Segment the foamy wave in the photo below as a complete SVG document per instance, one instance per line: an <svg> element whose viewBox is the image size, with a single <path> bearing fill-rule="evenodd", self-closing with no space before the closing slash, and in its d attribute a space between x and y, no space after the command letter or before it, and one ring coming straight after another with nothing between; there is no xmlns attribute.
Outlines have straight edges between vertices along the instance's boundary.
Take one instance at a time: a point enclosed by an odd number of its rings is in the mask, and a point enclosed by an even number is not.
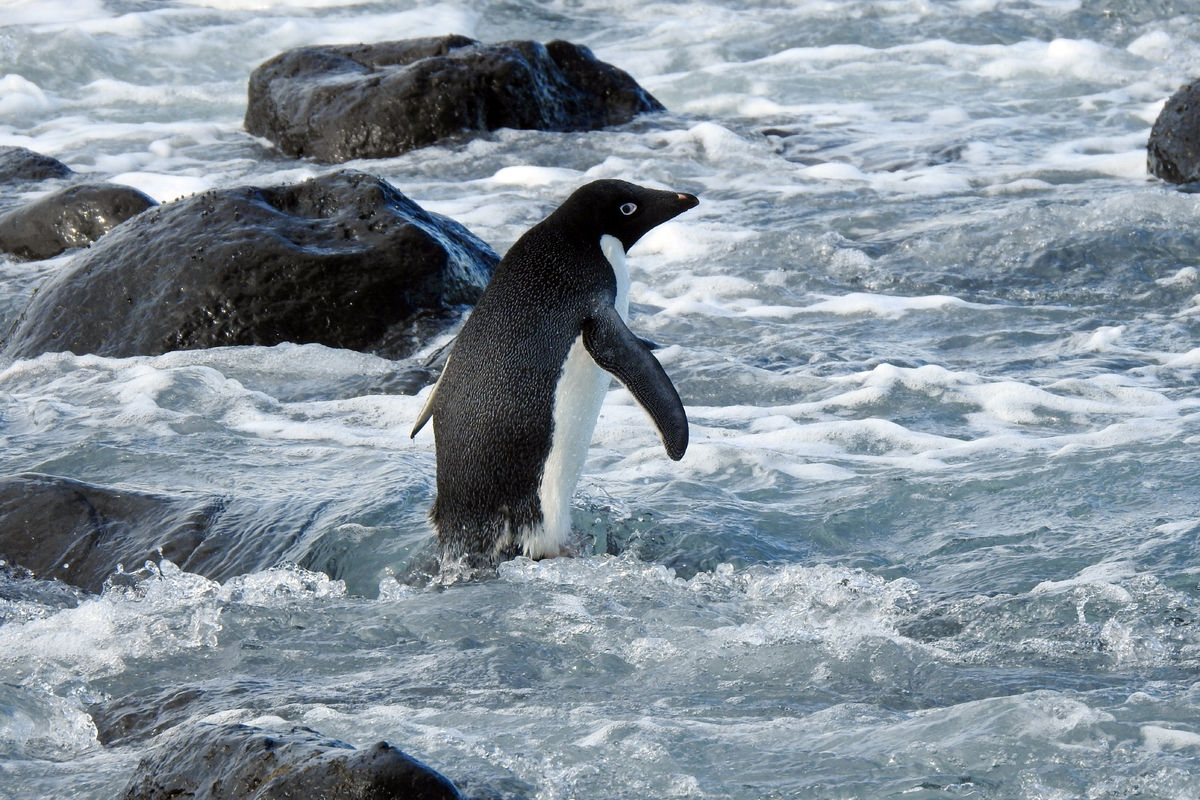
<svg viewBox="0 0 1200 800"><path fill-rule="evenodd" d="M99 747L96 727L78 697L60 697L49 693L42 687L16 687L8 683L0 683L0 754L26 759L45 759L53 761L79 757Z"/></svg>
<svg viewBox="0 0 1200 800"><path fill-rule="evenodd" d="M370 445L399 446L420 409L419 398L400 395L367 395L345 399L284 402L265 392L250 389L221 370L237 374L253 366L255 380L262 381L277 367L280 380L335 387L340 381L372 374L387 375L392 364L376 357L333 350L316 345L280 345L275 348L236 348L170 353L162 356L121 359L58 353L15 362L0 373L0 381L25 410L24 420L35 427L56 426L61 429L70 419L82 430L119 426L158 432L169 437L178 434L178 425L222 426L229 430L268 439L339 442L351 446Z"/></svg>
<svg viewBox="0 0 1200 800"><path fill-rule="evenodd" d="M152 576L131 587L111 590L99 597L81 602L78 606L22 624L10 623L0 628L0 660L21 683L37 683L55 687L71 680L89 680L122 672L131 660L215 645L220 626L216 584L201 577L182 572L165 560Z"/></svg>
<svg viewBox="0 0 1200 800"><path fill-rule="evenodd" d="M970 662L1014 663L1029 659L1042 663L1085 661L1094 670L1148 668L1170 664L1191 669L1199 664L1200 642L1190 625L1179 625L1179 619L1191 619L1199 611L1190 597L1163 584L1158 578L1140 571L1132 561L1118 558L1086 566L1072 577L1038 583L1028 593L958 600L939 610L943 618L964 621L962 629L937 643L949 657Z"/></svg>
<svg viewBox="0 0 1200 800"><path fill-rule="evenodd" d="M34 83L17 74L8 74L0 78L0 115L7 117L14 117L33 112L44 111L50 108L52 104L44 91Z"/></svg>
<svg viewBox="0 0 1200 800"><path fill-rule="evenodd" d="M220 596L223 601L256 606L281 606L294 605L301 601L313 600L322 601L347 597L345 581L331 579L323 573L305 570L294 565L288 565L268 569L254 574L237 576L226 581L221 587Z"/></svg>
<svg viewBox="0 0 1200 800"><path fill-rule="evenodd" d="M23 622L11 621L0 628L0 663L6 666L9 675L23 685L60 686L70 681L89 680L119 674L139 659L160 659L172 653L217 647L222 629L221 615L232 604L266 607L280 607L339 599L346 595L345 583L293 566L276 567L254 574L235 577L223 584L183 571L165 558L157 563L147 562L142 572L125 575L97 597L84 600L77 606Z"/></svg>
<svg viewBox="0 0 1200 800"><path fill-rule="evenodd" d="M701 315L769 319L787 319L807 314L852 315L868 315L888 319L896 319L913 312L958 309L988 310L1005 308L1005 306L976 303L945 295L918 296L910 297L854 292L844 295L818 295L819 301L806 305L790 305L768 302L762 296L770 296L772 288L740 277L729 275L698 275L682 271L672 280L655 288L640 282L634 284L632 292L635 300L662 308L662 313L673 316ZM698 256L704 245L694 245L692 253L686 245L673 252L677 257ZM650 247L661 247L658 240L652 240ZM663 234L674 239L674 232L669 230ZM667 248L674 249L673 242Z"/></svg>
<svg viewBox="0 0 1200 800"><path fill-rule="evenodd" d="M896 638L894 624L913 604L919 587L908 579L889 581L858 571L835 567L788 565L737 570L727 564L684 581L662 565L650 565L629 557L597 557L534 562L523 558L500 565L500 580L520 584L535 584L550 595L546 600L555 620L554 630L545 633L558 642L580 636L597 637L596 646L612 650L623 658L641 664L684 658L725 657L742 648L772 647L792 643L811 643L842 654L863 638ZM642 619L641 636L607 645L603 632L637 619ZM641 616L642 605L674 609L673 617L650 621ZM520 618L536 624L526 608L514 611Z"/></svg>
<svg viewBox="0 0 1200 800"><path fill-rule="evenodd" d="M107 18L112 15L106 8L103 0L12 0L4 6L5 25L36 25L75 23L102 18Z"/></svg>
<svg viewBox="0 0 1200 800"><path fill-rule="evenodd" d="M752 476L765 484L846 480L876 469L893 468L917 473L942 470L963 462L1031 452L1067 458L1081 451L1131 446L1136 443L1162 441L1174 436L1181 418L1194 413L1199 403L1188 399L1174 400L1156 391L1102 377L1058 381L1048 386L987 378L934 365L911 368L885 364L864 372L831 377L817 399L783 405L688 406L692 435L688 454L678 465L664 461L652 422L624 389L614 389L602 411L593 444L607 458L606 480L661 480L685 474L704 481L727 480L729 475ZM908 414L911 403L922 403L925 417L936 417L933 409L946 408L961 423L951 430L938 423L934 430L922 430L922 422L899 423L887 418L892 414ZM919 399L902 399L911 392Z"/></svg>
<svg viewBox="0 0 1200 800"><path fill-rule="evenodd" d="M335 8L359 5L362 0L178 0L178 5L228 10L244 10L255 11L274 8L281 6L303 8Z"/></svg>

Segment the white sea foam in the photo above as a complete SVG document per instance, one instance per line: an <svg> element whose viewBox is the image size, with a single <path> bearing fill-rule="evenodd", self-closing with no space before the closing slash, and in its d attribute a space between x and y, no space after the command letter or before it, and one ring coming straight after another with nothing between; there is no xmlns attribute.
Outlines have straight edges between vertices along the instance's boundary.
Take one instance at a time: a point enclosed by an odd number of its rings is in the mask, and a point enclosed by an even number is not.
<svg viewBox="0 0 1200 800"><path fill-rule="evenodd" d="M329 388L354 378L369 377L380 381L395 369L394 363L378 356L315 344L282 343L271 347L225 347L197 350L172 351L146 360L148 364L158 369L169 370L203 366L238 380L241 385L254 380L262 385L302 382Z"/></svg>
<svg viewBox="0 0 1200 800"><path fill-rule="evenodd" d="M52 104L44 91L34 83L19 75L9 73L0 78L0 115L7 117L16 117L24 114L48 110Z"/></svg>
<svg viewBox="0 0 1200 800"><path fill-rule="evenodd" d="M144 193L159 203L165 203L202 193L214 187L212 179L207 177L194 177L144 172L122 172L112 176L111 182L130 186Z"/></svg>
<svg viewBox="0 0 1200 800"><path fill-rule="evenodd" d="M1160 752L1166 750L1188 750L1200 748L1200 733L1193 731L1156 725L1145 725L1140 728L1144 747L1152 752Z"/></svg>
<svg viewBox="0 0 1200 800"><path fill-rule="evenodd" d="M281 402L267 393L246 388L241 382L222 373L220 367L235 372L246 368L247 358L255 359L250 350L186 351L150 358L122 359L54 354L16 362L0 373L0 384L25 408L21 417L36 427L63 426L72 419L79 435L115 424L171 436L176 425L202 421L262 439L298 442L329 442L348 447L368 447L429 449L427 441L409 442L406 433L421 408L420 398L398 395L367 395L345 399ZM314 383L337 381L356 374L355 369L376 367L382 376L388 370L384 361L365 355L348 355L347 360L320 346L284 345L261 351L268 372L255 374L259 381L269 372L272 361L282 371L290 358L290 380L310 355Z"/></svg>
<svg viewBox="0 0 1200 800"><path fill-rule="evenodd" d="M1171 286L1193 284L1200 282L1200 272L1194 267L1188 266L1180 269L1171 276L1159 279L1155 282L1160 285L1167 286Z"/></svg>
<svg viewBox="0 0 1200 800"><path fill-rule="evenodd" d="M988 78L1011 79L1032 74L1044 76L1065 76L1099 82L1113 82L1123 80L1134 65L1122 57L1122 52L1088 40L1059 39L1047 42L1029 41L1007 46L1005 54L983 65L979 71Z"/></svg>
<svg viewBox="0 0 1200 800"><path fill-rule="evenodd" d="M1061 169L1076 170L1125 178L1133 180L1141 179L1146 173L1145 154L1145 137L1142 131L1119 137L1093 137L1056 144L1047 151L1044 157L1049 164Z"/></svg>
<svg viewBox="0 0 1200 800"><path fill-rule="evenodd" d="M648 478L661 479L682 472L710 482L734 473L776 477L767 480L840 481L885 465L917 473L943 470L966 459L989 458L1001 453L1040 452L1064 459L1081 451L1125 446L1168 438L1178 417L1192 407L1191 401L1176 402L1152 391L1101 376L1089 380L1075 379L1042 387L1011 381L997 381L932 365L909 369L885 364L866 372L834 377L824 399L786 405L705 407L689 405L693 439L686 458L676 466L663 461L649 420L624 389L613 390L600 418L594 445L603 453L626 453L608 472L608 478L636 482ZM971 425L953 436L927 432L873 416L856 419L833 418L848 412L884 407L901 390L921 393L932 404L956 404ZM1067 433L1057 429L1061 419L1070 420L1081 429Z"/></svg>
<svg viewBox="0 0 1200 800"><path fill-rule="evenodd" d="M138 659L161 658L172 653L216 647L222 628L221 617L224 609L232 603L263 607L294 607L302 603L337 600L346 596L345 584L322 574L287 565L233 578L223 584L183 571L166 559L146 565L148 573L128 586L106 589L101 596L85 599L78 606L24 622L10 622L0 627L0 664L4 664L11 679L25 685L51 689L69 682L119 674Z"/></svg>
<svg viewBox="0 0 1200 800"><path fill-rule="evenodd" d="M528 166L513 166L503 168L495 173L490 180L495 183L508 186L518 186L528 188L555 185L569 185L579 182L580 173L569 169Z"/></svg>
<svg viewBox="0 0 1200 800"><path fill-rule="evenodd" d="M247 575L235 576L221 585L220 596L223 601L259 606L294 606L305 601L325 601L346 597L346 586L344 581L331 579L325 574L302 569L291 564Z"/></svg>
<svg viewBox="0 0 1200 800"><path fill-rule="evenodd" d="M501 564L499 577L506 582L551 588L556 622L551 637L565 642L576 636L596 637L615 623L614 616L637 620L645 603L682 612L689 599L701 602L694 611L646 621L639 638L615 649L624 658L645 664L753 648L773 647L787 643L808 643L840 653L864 639L897 637L893 625L913 604L919 588L910 580L886 581L857 570L793 565L738 570L727 564L684 581L671 571L627 558L554 559L537 562L519 559ZM612 647L599 640L595 645L608 650Z"/></svg>
<svg viewBox="0 0 1200 800"><path fill-rule="evenodd" d="M1084 587L1095 588L1105 593L1109 599L1119 603L1129 603L1133 596L1119 584L1137 574L1134 565L1125 561L1109 561L1092 565L1084 569L1072 578L1056 581L1042 581L1031 590L1031 594L1058 593Z"/></svg>
<svg viewBox="0 0 1200 800"><path fill-rule="evenodd" d="M1200 366L1200 347L1196 347L1184 353L1167 355L1163 359L1163 364L1168 367L1181 368Z"/></svg>
<svg viewBox="0 0 1200 800"><path fill-rule="evenodd" d="M0 687L0 754L31 759L60 760L66 758L77 758L99 747L96 726L78 698L66 698L51 693L42 687L16 687L9 684Z"/></svg>
<svg viewBox="0 0 1200 800"><path fill-rule="evenodd" d="M301 8L334 8L358 5L361 0L179 0L179 5L229 10L244 10L253 11L276 8L282 6Z"/></svg>
<svg viewBox="0 0 1200 800"><path fill-rule="evenodd" d="M1176 40L1165 30L1154 30L1135 39L1127 45L1126 50L1135 55L1154 61L1164 61L1171 55L1176 45Z"/></svg>
<svg viewBox="0 0 1200 800"><path fill-rule="evenodd" d="M220 629L220 611L215 602L217 585L200 577L183 573L166 561L160 574L128 590L116 590L43 618L0 627L0 662L6 665L10 675L24 683L55 687L73 680L89 679L121 673L130 661L193 648L212 646Z"/></svg>
<svg viewBox="0 0 1200 800"><path fill-rule="evenodd" d="M905 297L878 295L863 293L854 293L838 297L831 297L798 310L805 313L825 313L845 315L866 314L891 319L897 319L906 314L914 311L941 310L952 308L963 308L986 309L986 305L964 301L958 298L946 296Z"/></svg>
<svg viewBox="0 0 1200 800"><path fill-rule="evenodd" d="M273 28L270 45L274 53L299 46L321 44L342 44L350 42L375 42L456 33L473 37L478 23L478 14L469 8L452 4L435 4L428 6L389 13L305 16L293 17Z"/></svg>
<svg viewBox="0 0 1200 800"><path fill-rule="evenodd" d="M23 25L35 25L73 23L107 17L111 14L105 7L103 0L9 0L4 7L4 24L12 26Z"/></svg>
<svg viewBox="0 0 1200 800"><path fill-rule="evenodd" d="M856 315L861 314L896 319L910 312L958 307L985 307L949 297L920 297L908 298L856 293L840 297L831 297L806 306L770 304L750 295L761 293L759 285L742 278L725 275L699 275L684 273L656 291L642 283L635 284L634 299L660 307L661 313L671 316L687 316L700 315L757 319L788 319L806 314ZM705 245L693 243L689 246L687 237L673 238L672 247L663 249L664 240L652 239L647 248L680 255L699 254Z"/></svg>

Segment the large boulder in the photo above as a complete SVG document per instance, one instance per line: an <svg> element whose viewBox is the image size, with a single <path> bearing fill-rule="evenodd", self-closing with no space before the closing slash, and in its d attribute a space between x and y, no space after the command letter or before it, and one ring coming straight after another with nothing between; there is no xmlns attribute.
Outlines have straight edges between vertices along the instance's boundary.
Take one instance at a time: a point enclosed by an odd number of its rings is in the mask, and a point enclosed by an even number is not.
<svg viewBox="0 0 1200 800"><path fill-rule="evenodd" d="M1147 165L1150 173L1166 181L1182 184L1200 181L1200 79L1184 86L1168 99L1152 128L1147 147Z"/></svg>
<svg viewBox="0 0 1200 800"><path fill-rule="evenodd" d="M219 581L272 566L300 554L288 551L311 523L304 510L285 504L264 504L209 495L167 495L102 486L57 476L27 473L0 478L0 559L29 571L33 577L60 582L93 593L100 592L108 578L121 566L134 571L149 560L167 559L185 570Z"/></svg>
<svg viewBox="0 0 1200 800"><path fill-rule="evenodd" d="M137 190L126 186L103 183L89 183L71 186L43 197L28 205L15 208L0 215L0 251L31 259L50 258L72 248L85 246L97 240L118 224L156 204L154 200Z"/></svg>
<svg viewBox="0 0 1200 800"><path fill-rule="evenodd" d="M123 795L124 800L166 800L185 797L194 800L281 800L291 798L341 800L461 800L461 794L447 778L384 741L361 750L339 741L327 738L307 728L297 727L285 732L266 730L239 724L198 724L173 729L140 761Z"/></svg>
<svg viewBox="0 0 1200 800"><path fill-rule="evenodd" d="M285 154L330 162L394 156L463 133L509 128L561 131L591 130L627 122L640 112L663 110L663 106L620 69L596 59L587 48L560 40L546 43L515 41L486 45L461 35L360 45L303 47L285 52L260 65L250 77L245 128L274 142Z"/></svg>
<svg viewBox="0 0 1200 800"><path fill-rule="evenodd" d="M282 342L311 343L399 356L414 350L413 327L476 300L499 257L484 243L455 221L427 212L382 179L356 172L341 172L294 185L223 189L158 206L112 231L40 287L7 340L5 354L29 358L45 352L67 351L122 357L228 345L274 345Z"/></svg>

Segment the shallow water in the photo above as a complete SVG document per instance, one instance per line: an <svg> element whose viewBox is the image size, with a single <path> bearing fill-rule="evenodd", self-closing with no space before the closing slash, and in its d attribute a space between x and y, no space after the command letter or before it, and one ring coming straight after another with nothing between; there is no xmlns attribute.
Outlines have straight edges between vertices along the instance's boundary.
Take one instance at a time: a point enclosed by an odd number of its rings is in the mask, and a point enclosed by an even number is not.
<svg viewBox="0 0 1200 800"><path fill-rule="evenodd" d="M284 158L240 130L249 72L288 47L461 32L484 40L570 38L630 72L671 110L614 130L582 134L499 131L480 140L348 165L381 175L428 209L455 217L500 251L586 179L616 177L697 193L703 204L647 236L630 254L632 327L655 341L692 419L692 444L683 462L669 462L648 419L623 389L610 391L576 498L575 526L595 538L597 553L580 559L506 563L496 579L429 589L411 585L428 547L434 461L431 435L407 436L424 399L391 392L408 364L313 345L222 349L126 360L57 354L0 365L0 474L31 470L144 491L197 492L258 504L244 536L281 535L267 523L286 520L285 565L215 583L162 563L93 598L47 583L4 577L0 603L0 796L112 798L125 786L152 729L196 719L308 726L360 746L385 738L483 797L924 798L1191 798L1200 795L1200 318L1199 199L1147 177L1144 144L1158 110L1200 57L1200 3L1027 0L695 3L604 1L479 3L28 1L6 5L0 35L0 142L50 154L92 177L134 185L162 202L210 187L298 181L330 168ZM0 312L8 325L42 278L69 263L70 254L45 262L0 261ZM143 720L125 741L111 732L118 711Z"/></svg>

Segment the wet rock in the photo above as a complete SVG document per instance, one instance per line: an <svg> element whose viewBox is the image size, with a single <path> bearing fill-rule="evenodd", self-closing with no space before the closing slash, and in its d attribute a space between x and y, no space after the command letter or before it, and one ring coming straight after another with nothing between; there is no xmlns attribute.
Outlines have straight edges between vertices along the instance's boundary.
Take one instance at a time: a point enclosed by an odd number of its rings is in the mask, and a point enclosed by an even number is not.
<svg viewBox="0 0 1200 800"><path fill-rule="evenodd" d="M270 140L285 154L331 162L392 156L454 136L506 128L560 131L591 130L627 122L640 112L663 110L663 106L620 69L596 59L587 48L567 42L515 41L485 45L461 35L360 45L303 47L285 52L259 66L250 77L245 128Z"/></svg>
<svg viewBox="0 0 1200 800"><path fill-rule="evenodd" d="M88 713L96 727L98 741L105 746L122 745L135 743L185 723L195 715L195 707L204 701L208 693L196 685L155 690L143 686L136 692L106 703L98 703L88 707Z"/></svg>
<svg viewBox="0 0 1200 800"><path fill-rule="evenodd" d="M101 183L75 185L41 198L31 204L12 209L0 215L0 251L30 259L49 258L71 248L85 246L95 241L118 224L156 204L151 198L131 187Z"/></svg>
<svg viewBox="0 0 1200 800"><path fill-rule="evenodd" d="M116 489L50 475L27 473L0 478L0 558L44 580L55 580L97 594L120 564L133 571L149 560L159 561L160 555L185 570L218 581L278 564L289 554L288 550L313 523L304 510L288 506L234 501L210 495L173 496Z"/></svg>
<svg viewBox="0 0 1200 800"><path fill-rule="evenodd" d="M477 299L499 257L484 243L451 219L428 213L383 180L359 172L341 172L294 185L222 189L159 206L115 229L41 286L16 325L5 346L6 355L22 358L59 350L122 357L228 345L274 345L282 342L315 343L397 357L407 354L454 316L453 310Z"/></svg>
<svg viewBox="0 0 1200 800"><path fill-rule="evenodd" d="M194 800L282 800L286 798L322 798L326 800L458 800L462 795L447 778L385 742L359 750L339 741L328 739L309 729L298 727L282 733L238 724L194 724L172 730L139 764L123 796L124 800L166 800L185 796Z"/></svg>
<svg viewBox="0 0 1200 800"><path fill-rule="evenodd" d="M0 185L6 190L0 197L0 253L31 259L49 258L71 248L88 245L120 223L155 204L152 199L131 187L104 183L76 183L48 194L30 203L23 202L22 192L44 189L39 184L50 181L60 185L78 177L69 167L56 159L19 147L0 147Z"/></svg>
<svg viewBox="0 0 1200 800"><path fill-rule="evenodd" d="M116 698L105 695L86 709L95 726L97 740L105 747L147 745L149 740L177 727L234 708L270 714L280 707L295 701L294 688L290 683L265 683L253 674L239 677L226 673L217 673L198 683L182 684L174 681L164 684L143 684L127 694ZM264 647L261 643L244 639L239 643L242 649ZM325 696L340 699L335 692Z"/></svg>
<svg viewBox="0 0 1200 800"><path fill-rule="evenodd" d="M62 179L71 177L74 173L67 165L58 160L22 147L2 146L0 150L0 184L24 182L36 182L49 179Z"/></svg>
<svg viewBox="0 0 1200 800"><path fill-rule="evenodd" d="M1200 181L1200 79L1184 86L1168 99L1152 128L1147 147L1147 166L1150 173L1166 181L1182 184Z"/></svg>

